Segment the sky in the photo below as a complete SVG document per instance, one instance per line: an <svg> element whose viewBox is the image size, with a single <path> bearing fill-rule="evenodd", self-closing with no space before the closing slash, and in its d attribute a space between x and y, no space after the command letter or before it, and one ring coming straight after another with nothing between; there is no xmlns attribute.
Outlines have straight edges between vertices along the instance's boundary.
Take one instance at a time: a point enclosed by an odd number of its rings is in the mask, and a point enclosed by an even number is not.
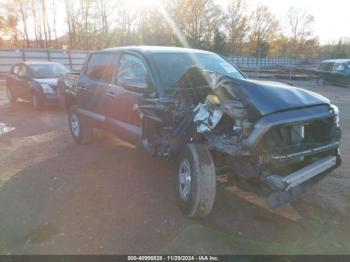
<svg viewBox="0 0 350 262"><path fill-rule="evenodd" d="M256 5L261 4L268 6L276 17L282 23L282 27L286 27L287 10L292 6L305 10L315 18L314 31L316 36L319 36L320 44L326 44L333 41L337 41L341 38L350 38L350 27L347 18L350 17L350 0L332 0L330 1L314 0L247 0L249 9L253 9ZM216 0L216 2L225 5L229 0Z"/></svg>
<svg viewBox="0 0 350 262"><path fill-rule="evenodd" d="M346 38L350 39L350 27L347 18L350 14L350 0L332 0L330 1L314 0L246 0L247 4L247 10L251 11L259 4L268 6L277 19L282 23L282 29L286 34L287 22L287 10L292 6L302 9L315 17L314 32L316 37L318 36L321 44L326 44L338 41L342 38ZM63 5L58 5L57 16L58 34L61 35L66 31L65 16ZM129 0L129 6L134 7L140 5L158 4L156 3L160 0ZM224 7L231 0L213 0ZM58 2L64 1L60 0L60 1L54 0Z"/></svg>

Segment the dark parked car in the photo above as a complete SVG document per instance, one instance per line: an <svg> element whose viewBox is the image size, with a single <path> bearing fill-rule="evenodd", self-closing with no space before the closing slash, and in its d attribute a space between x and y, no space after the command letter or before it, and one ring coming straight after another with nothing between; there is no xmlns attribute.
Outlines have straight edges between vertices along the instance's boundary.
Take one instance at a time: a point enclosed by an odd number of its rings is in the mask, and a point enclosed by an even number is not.
<svg viewBox="0 0 350 262"><path fill-rule="evenodd" d="M46 105L52 105L58 103L57 93L56 90L58 77L63 74L69 73L71 71L61 64L53 62L22 62L24 63L15 64L12 68L6 79L7 93L10 102L16 102L18 98L30 100L34 108L40 109Z"/></svg>
<svg viewBox="0 0 350 262"><path fill-rule="evenodd" d="M350 59L338 59L334 60L328 60L322 61L319 67L316 71L316 80L319 85L323 85L326 82L334 84L341 85L346 87L350 87Z"/></svg>
<svg viewBox="0 0 350 262"><path fill-rule="evenodd" d="M217 54L200 50L165 47L126 47L108 49L91 53L85 63L79 76L67 75L67 79L62 78L61 96L71 96L66 104L69 108L69 123L72 136L76 143L85 144L91 140L94 128L102 128L133 144L141 146L150 153L164 158L177 160L178 165L177 184L177 195L180 208L188 217L204 217L210 213L215 199L216 189L216 176L227 175L230 182L247 190L251 190L267 198L267 202L272 208L292 201L302 194L306 188L322 178L335 168L340 165L339 143L340 135L338 108L330 103L328 99L315 93L294 87L272 82L261 82L248 80L237 68Z"/></svg>

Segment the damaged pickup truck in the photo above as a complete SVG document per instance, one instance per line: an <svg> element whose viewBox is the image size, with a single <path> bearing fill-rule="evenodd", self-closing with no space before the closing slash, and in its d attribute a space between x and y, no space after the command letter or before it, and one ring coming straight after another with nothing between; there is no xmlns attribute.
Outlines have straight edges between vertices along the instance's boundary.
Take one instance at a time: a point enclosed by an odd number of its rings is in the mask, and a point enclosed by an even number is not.
<svg viewBox="0 0 350 262"><path fill-rule="evenodd" d="M93 133L93 128L101 128L109 130L122 139L142 147L151 154L178 161L177 184L176 188L180 209L189 217L205 217L210 213L215 200L217 176L226 175L229 182L265 197L269 206L276 207L291 202L301 195L307 187L320 180L341 163L339 148L340 133L338 108L330 103L327 98L312 92L279 83L248 80L237 68L218 55L210 52L191 49L159 47L122 47L103 50L91 53L78 77L73 82L72 75L68 76L69 87L64 86L65 78L61 79L61 95L70 94L69 101L69 124L74 141L81 144L89 142Z"/></svg>

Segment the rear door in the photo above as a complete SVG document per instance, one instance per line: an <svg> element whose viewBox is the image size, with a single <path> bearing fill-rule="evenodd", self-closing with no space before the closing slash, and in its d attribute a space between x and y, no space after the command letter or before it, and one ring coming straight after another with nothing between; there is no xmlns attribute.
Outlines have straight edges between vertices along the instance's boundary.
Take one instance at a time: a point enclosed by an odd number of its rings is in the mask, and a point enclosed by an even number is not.
<svg viewBox="0 0 350 262"><path fill-rule="evenodd" d="M133 143L138 143L141 136L141 121L138 113L136 110L136 106L141 103L145 94L145 89L149 92L153 85L151 78L151 71L143 57L136 53L122 53L119 59L118 70L113 83L108 88L105 97L105 113L109 121L110 125L113 129L121 138ZM129 85L133 82L132 87Z"/></svg>
<svg viewBox="0 0 350 262"><path fill-rule="evenodd" d="M104 122L105 118L103 111L103 102L104 96L108 86L110 85L116 71L117 57L114 53L101 52L99 53L92 53L89 58L85 66L82 71L79 79L77 83L77 101L79 109L83 114L87 115L91 118L100 122Z"/></svg>

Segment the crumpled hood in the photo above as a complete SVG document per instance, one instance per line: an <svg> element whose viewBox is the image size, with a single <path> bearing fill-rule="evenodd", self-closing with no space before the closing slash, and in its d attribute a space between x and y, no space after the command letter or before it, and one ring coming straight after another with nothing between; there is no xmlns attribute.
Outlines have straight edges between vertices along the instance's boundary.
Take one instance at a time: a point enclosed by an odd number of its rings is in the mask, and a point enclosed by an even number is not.
<svg viewBox="0 0 350 262"><path fill-rule="evenodd" d="M209 85L212 90L220 96L220 87L223 82L233 84L223 85L229 95L229 96L221 100L229 99L242 100L243 97L245 101L251 107L255 108L258 114L262 116L275 112L306 107L315 105L330 104L330 100L316 93L303 89L291 86L283 83L267 81L260 81L244 79L233 78L229 76L213 72L203 70L197 67L190 67L177 82L177 85L181 88L194 88ZM239 90L240 95L235 94Z"/></svg>
<svg viewBox="0 0 350 262"><path fill-rule="evenodd" d="M50 87L56 88L57 86L58 78L37 78L33 80L39 84L46 84L52 86Z"/></svg>
<svg viewBox="0 0 350 262"><path fill-rule="evenodd" d="M231 79L240 87L241 90L246 96L251 105L255 107L259 112L261 116L276 112L281 111L323 104L330 104L330 100L319 94L303 89L276 82L235 79Z"/></svg>

